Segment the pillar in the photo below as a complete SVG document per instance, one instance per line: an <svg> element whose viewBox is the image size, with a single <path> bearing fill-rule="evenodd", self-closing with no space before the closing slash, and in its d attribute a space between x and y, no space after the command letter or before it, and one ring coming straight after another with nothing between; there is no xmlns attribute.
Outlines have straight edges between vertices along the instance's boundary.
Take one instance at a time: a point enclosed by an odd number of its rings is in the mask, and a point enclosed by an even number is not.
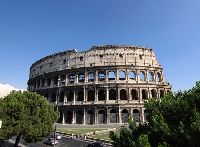
<svg viewBox="0 0 200 147"><path fill-rule="evenodd" d="M84 81L85 83L88 82L88 72L86 70L84 76Z"/></svg>
<svg viewBox="0 0 200 147"><path fill-rule="evenodd" d="M96 84L97 82L98 84L98 71L96 69L95 74L95 80L94 78Z"/></svg>
<svg viewBox="0 0 200 147"><path fill-rule="evenodd" d="M73 91L74 93L73 97L74 95L73 100L73 104L75 104L76 100L76 92L74 91Z"/></svg>
<svg viewBox="0 0 200 147"><path fill-rule="evenodd" d="M63 115L62 120L62 124L65 124L65 111L63 109Z"/></svg>
<svg viewBox="0 0 200 147"><path fill-rule="evenodd" d="M84 114L83 119L83 123L85 126L86 122L86 112L84 107L83 112L83 116Z"/></svg>
<svg viewBox="0 0 200 147"><path fill-rule="evenodd" d="M98 91L96 87L95 87L94 91L95 89L95 101L98 101Z"/></svg>
<svg viewBox="0 0 200 147"><path fill-rule="evenodd" d="M119 105L119 113L118 111L119 117L119 123L121 124L122 123L121 114L121 110Z"/></svg>

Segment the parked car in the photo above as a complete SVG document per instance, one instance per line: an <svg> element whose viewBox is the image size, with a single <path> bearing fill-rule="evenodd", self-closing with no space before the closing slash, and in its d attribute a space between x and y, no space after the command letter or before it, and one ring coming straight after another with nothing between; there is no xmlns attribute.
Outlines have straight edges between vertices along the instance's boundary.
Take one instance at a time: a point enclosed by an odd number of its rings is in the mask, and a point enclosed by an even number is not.
<svg viewBox="0 0 200 147"><path fill-rule="evenodd" d="M53 145L56 144L54 145L58 144L58 142L56 139L54 142L54 138L49 138L45 140L44 143L45 144L49 145Z"/></svg>
<svg viewBox="0 0 200 147"><path fill-rule="evenodd" d="M56 137L57 140L60 140L62 137L62 135L58 133L57 132L55 137L53 132L50 136L50 138L52 138Z"/></svg>
<svg viewBox="0 0 200 147"><path fill-rule="evenodd" d="M97 142L99 141L95 142L94 142L87 145L87 147L106 147L106 144L105 144L101 142Z"/></svg>

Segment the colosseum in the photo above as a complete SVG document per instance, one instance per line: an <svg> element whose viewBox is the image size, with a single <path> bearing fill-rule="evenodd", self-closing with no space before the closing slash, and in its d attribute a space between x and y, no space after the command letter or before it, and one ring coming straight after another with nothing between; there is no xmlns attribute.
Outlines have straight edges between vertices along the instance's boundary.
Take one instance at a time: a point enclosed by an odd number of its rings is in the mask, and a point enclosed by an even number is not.
<svg viewBox="0 0 200 147"><path fill-rule="evenodd" d="M90 50L79 52L75 49L60 52L44 57L31 65L28 86L29 91L36 92L46 97L50 102L54 103L60 114L59 123L68 124L104 124L117 123L115 124L127 123L129 116L133 116L136 122L145 122L147 113L144 107L144 101L152 98L159 99L163 97L166 93L171 92L171 85L165 81L162 67L158 62L152 49L139 46L115 45L105 45L101 46L93 46Z"/></svg>

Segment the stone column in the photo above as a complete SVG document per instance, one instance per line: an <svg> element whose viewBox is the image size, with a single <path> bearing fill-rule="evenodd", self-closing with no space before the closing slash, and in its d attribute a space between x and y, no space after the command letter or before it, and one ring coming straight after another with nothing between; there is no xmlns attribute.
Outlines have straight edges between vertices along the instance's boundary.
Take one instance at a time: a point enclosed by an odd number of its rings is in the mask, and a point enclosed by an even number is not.
<svg viewBox="0 0 200 147"><path fill-rule="evenodd" d="M83 89L84 97L83 101L86 102L87 98L86 100L86 88L84 87Z"/></svg>
<svg viewBox="0 0 200 147"><path fill-rule="evenodd" d="M63 102L64 104L67 103L67 98L66 93L67 93L65 89L64 94L64 101Z"/></svg>
<svg viewBox="0 0 200 147"><path fill-rule="evenodd" d="M109 74L108 76L109 73L110 72L106 70L105 73L105 81L108 82Z"/></svg>
<svg viewBox="0 0 200 147"><path fill-rule="evenodd" d="M116 77L115 76L116 79L114 80L118 81L119 79L118 70L115 71L115 75Z"/></svg>
<svg viewBox="0 0 200 147"><path fill-rule="evenodd" d="M76 113L74 109L73 111L73 116L72 120L73 118L72 124L76 124Z"/></svg>
<svg viewBox="0 0 200 147"><path fill-rule="evenodd" d="M125 71L125 77L126 75L125 79L128 83L129 77L129 75L127 69Z"/></svg>
<svg viewBox="0 0 200 147"><path fill-rule="evenodd" d="M86 123L86 112L84 107L83 112L83 116L84 114L83 121L84 126Z"/></svg>
<svg viewBox="0 0 200 147"><path fill-rule="evenodd" d="M65 124L65 111L63 109L63 115L62 120L62 124Z"/></svg>
<svg viewBox="0 0 200 147"><path fill-rule="evenodd" d="M74 93L73 97L74 95L73 99L73 103L75 106L76 98L76 91L72 91L74 92Z"/></svg>
<svg viewBox="0 0 200 147"><path fill-rule="evenodd" d="M145 121L144 116L144 112L145 108L142 108L140 112L141 112L141 120L144 124Z"/></svg>
<svg viewBox="0 0 200 147"><path fill-rule="evenodd" d="M98 70L96 70L95 73L95 80L94 78L96 84L97 82L98 84Z"/></svg>
<svg viewBox="0 0 200 147"><path fill-rule="evenodd" d="M93 108L95 109L94 113L95 111L95 120L94 118L95 122L93 123L98 124L98 112L97 108Z"/></svg>
<svg viewBox="0 0 200 147"><path fill-rule="evenodd" d="M84 76L84 81L85 83L88 82L88 72L86 70Z"/></svg>
<svg viewBox="0 0 200 147"><path fill-rule="evenodd" d="M120 98L120 90L121 89L117 88L117 99L119 102Z"/></svg>
<svg viewBox="0 0 200 147"><path fill-rule="evenodd" d="M95 90L95 102L98 101L98 92L96 86L94 90Z"/></svg>
<svg viewBox="0 0 200 147"><path fill-rule="evenodd" d="M130 88L128 86L127 91L127 95L128 99L127 97L129 103L130 99L131 100L130 96L131 96L130 92Z"/></svg>
<svg viewBox="0 0 200 147"><path fill-rule="evenodd" d="M118 111L119 115L119 123L121 124L122 123L121 114L121 110L119 105L119 113Z"/></svg>
<svg viewBox="0 0 200 147"><path fill-rule="evenodd" d="M147 70L146 73L146 80L148 84L149 82L149 75L148 77L149 73L149 70ZM153 78L153 77L152 76L152 78Z"/></svg>
<svg viewBox="0 0 200 147"><path fill-rule="evenodd" d="M96 91L95 89L95 93L96 93L95 99L96 103L98 100L98 92L99 92L95 86Z"/></svg>

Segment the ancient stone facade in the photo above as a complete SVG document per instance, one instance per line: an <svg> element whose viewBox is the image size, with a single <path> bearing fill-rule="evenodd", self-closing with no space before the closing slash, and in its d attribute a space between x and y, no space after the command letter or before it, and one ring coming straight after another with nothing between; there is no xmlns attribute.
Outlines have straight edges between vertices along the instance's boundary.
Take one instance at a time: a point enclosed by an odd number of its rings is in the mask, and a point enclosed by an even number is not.
<svg viewBox="0 0 200 147"><path fill-rule="evenodd" d="M124 45L120 46L116 45L105 45L103 46L94 46L89 50L81 52L77 52L76 49L61 52L45 57L37 61L31 66L28 84L29 90L32 91L37 92L43 95L50 101L56 105L58 103L58 109L61 115L60 116L59 123L76 124L95 124L118 123L126 123L128 120L128 116L133 116L137 122L145 122L147 114L144 107L144 101L152 98L159 99L163 97L166 93L171 91L171 85L165 81L162 67L158 62L152 49L138 46L128 46Z"/></svg>

